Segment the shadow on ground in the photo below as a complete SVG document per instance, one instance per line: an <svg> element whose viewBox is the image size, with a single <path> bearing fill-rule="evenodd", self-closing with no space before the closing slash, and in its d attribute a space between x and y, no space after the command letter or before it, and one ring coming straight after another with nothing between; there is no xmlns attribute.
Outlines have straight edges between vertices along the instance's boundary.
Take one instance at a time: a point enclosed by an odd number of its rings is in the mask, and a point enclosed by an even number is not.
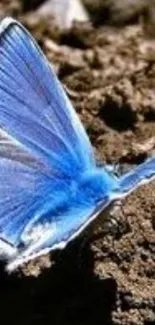
<svg viewBox="0 0 155 325"><path fill-rule="evenodd" d="M76 262L76 255L72 249L63 254L55 265L49 269L44 271L38 278L10 275L5 274L2 264L0 271L0 287L1 315L0 319L2 323L10 323L23 325L48 324L57 325L72 324L76 325L80 324L91 325L103 324L106 325L111 324L111 313L115 304L116 288L116 282L112 279L100 279L93 274L93 257L91 251L87 252L87 260L83 259L83 265L79 267Z"/></svg>

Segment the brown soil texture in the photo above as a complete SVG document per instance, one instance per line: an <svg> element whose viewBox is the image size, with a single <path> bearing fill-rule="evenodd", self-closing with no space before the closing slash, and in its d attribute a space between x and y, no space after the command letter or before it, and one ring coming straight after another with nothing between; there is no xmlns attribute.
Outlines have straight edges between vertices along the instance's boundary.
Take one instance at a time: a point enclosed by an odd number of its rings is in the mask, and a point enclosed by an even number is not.
<svg viewBox="0 0 155 325"><path fill-rule="evenodd" d="M98 161L110 164L118 164L120 171L128 170L155 153L155 39L153 34L154 24L154 11L144 10L144 1L137 1L137 8L130 11L125 0L120 12L117 8L116 3L120 5L120 1L106 1L106 9L102 1L84 0L91 15L95 12L95 18L93 22L81 24L75 23L70 31L62 31L57 27L54 19L40 17L35 9L30 12L23 12L22 2L15 1L1 1L0 8L0 17L10 14L18 18L26 25L36 38L51 62L54 66L87 130L95 150ZM55 263L51 266L49 255L27 266L23 273L7 275L1 266L0 283L0 323L21 324L84 325L155 325L155 182L148 185L141 188L124 200L121 206L114 210L108 217L103 214L102 223L90 237L89 244L81 246L81 239L70 245L66 250L55 257ZM117 26L116 13L120 13L118 20L119 27ZM37 1L33 1L36 8Z"/></svg>

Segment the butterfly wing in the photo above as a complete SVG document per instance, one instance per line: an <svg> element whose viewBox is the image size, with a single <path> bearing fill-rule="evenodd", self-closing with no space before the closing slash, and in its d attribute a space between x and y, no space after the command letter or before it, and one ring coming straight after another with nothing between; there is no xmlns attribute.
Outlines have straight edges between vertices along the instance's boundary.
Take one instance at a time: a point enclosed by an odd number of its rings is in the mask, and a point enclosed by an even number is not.
<svg viewBox="0 0 155 325"><path fill-rule="evenodd" d="M54 187L55 183L52 182L52 178L49 177L45 170L44 166L29 152L22 146L4 132L0 131L0 238L5 241L16 247L20 244L20 237L22 232L26 225L36 213L39 214L40 207L45 201L48 196L49 188L49 184L53 183L53 193L55 189Z"/></svg>
<svg viewBox="0 0 155 325"><path fill-rule="evenodd" d="M1 23L0 30L0 127L34 152L53 170L57 170L68 177L73 177L77 175L94 164L94 159L91 146L85 131L53 70L50 66L43 54L33 39L23 26L11 18L7 18Z"/></svg>
<svg viewBox="0 0 155 325"><path fill-rule="evenodd" d="M130 171L124 175L121 176L118 181L119 186L120 190L120 194L124 195L125 196L134 191L134 190L142 185L146 184L153 180L155 177L155 158L150 158L140 165Z"/></svg>
<svg viewBox="0 0 155 325"><path fill-rule="evenodd" d="M34 237L38 229L42 236L38 236L38 241L35 240L28 246L23 250L18 252L18 254L14 254L8 261L7 270L11 272L21 265L35 258L48 253L53 250L66 248L67 243L74 239L95 220L98 215L105 209L109 206L112 200L107 196L102 200L102 204L96 207L78 204L77 203L63 214L59 214L55 221L53 216L52 220L53 219L49 226L46 227L46 223L41 222L41 218L38 223L38 228L34 226L33 231ZM23 234L23 238L27 238L26 230Z"/></svg>
<svg viewBox="0 0 155 325"><path fill-rule="evenodd" d="M72 191L70 182L64 178L50 174L44 165L30 152L13 138L3 131L0 131L0 256L9 260L16 268L21 262L27 261L52 249L64 247L76 234L94 209L84 201L82 203L72 197L73 201L70 205L70 200Z"/></svg>

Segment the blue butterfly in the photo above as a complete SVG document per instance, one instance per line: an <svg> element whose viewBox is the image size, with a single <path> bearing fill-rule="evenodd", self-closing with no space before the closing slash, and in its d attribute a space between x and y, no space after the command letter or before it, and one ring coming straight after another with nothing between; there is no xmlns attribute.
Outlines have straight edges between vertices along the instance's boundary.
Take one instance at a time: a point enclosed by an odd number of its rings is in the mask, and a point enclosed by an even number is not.
<svg viewBox="0 0 155 325"><path fill-rule="evenodd" d="M155 177L155 158L150 159L135 169L120 177L117 177L105 168L97 166L91 145L83 127L54 72L34 40L23 26L11 18L5 18L0 25L0 258L7 261L7 269L11 271L24 263L52 250L64 248L67 244L81 233L105 208L124 197L139 186L149 181Z"/></svg>

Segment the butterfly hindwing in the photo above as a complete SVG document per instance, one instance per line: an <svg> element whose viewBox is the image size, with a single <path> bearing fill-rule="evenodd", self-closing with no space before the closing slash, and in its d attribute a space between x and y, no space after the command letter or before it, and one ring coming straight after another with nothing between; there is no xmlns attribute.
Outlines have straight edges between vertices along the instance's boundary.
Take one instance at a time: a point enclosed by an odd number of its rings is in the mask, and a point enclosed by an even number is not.
<svg viewBox="0 0 155 325"><path fill-rule="evenodd" d="M133 191L140 186L148 183L155 178L155 159L154 157L147 160L146 161L130 171L124 175L122 175L119 179L120 195L121 193L125 195L126 195Z"/></svg>
<svg viewBox="0 0 155 325"><path fill-rule="evenodd" d="M72 225L81 220L74 218L75 214L83 213L80 205L71 206L70 202L71 194L71 185L67 179L57 176L48 173L46 168L35 156L6 133L1 131L0 134L0 217L0 252L2 242L7 243L12 247L20 248L21 244L23 251L32 245L31 254L35 249L38 253L42 246L48 247L47 234L53 235L48 240L59 243L63 241L68 241L70 236L70 232ZM67 216L67 211L73 214L69 225L69 213ZM34 236L35 229L39 229L42 231L38 232Z"/></svg>

